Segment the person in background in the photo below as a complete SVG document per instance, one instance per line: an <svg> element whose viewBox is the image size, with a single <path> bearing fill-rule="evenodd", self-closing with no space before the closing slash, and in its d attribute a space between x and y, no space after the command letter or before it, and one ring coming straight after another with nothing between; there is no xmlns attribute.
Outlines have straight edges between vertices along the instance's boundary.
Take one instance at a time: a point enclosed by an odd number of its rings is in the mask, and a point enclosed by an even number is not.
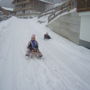
<svg viewBox="0 0 90 90"><path fill-rule="evenodd" d="M50 35L46 32L44 35L44 39L51 39Z"/></svg>

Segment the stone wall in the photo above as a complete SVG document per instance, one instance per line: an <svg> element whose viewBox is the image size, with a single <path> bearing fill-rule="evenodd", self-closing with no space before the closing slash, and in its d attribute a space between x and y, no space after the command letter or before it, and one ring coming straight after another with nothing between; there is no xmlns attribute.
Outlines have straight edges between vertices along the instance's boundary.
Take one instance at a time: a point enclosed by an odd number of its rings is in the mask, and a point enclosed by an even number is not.
<svg viewBox="0 0 90 90"><path fill-rule="evenodd" d="M48 26L50 29L59 34L62 36L63 36L68 39L78 44L79 44L79 41L80 37L79 39L80 35L80 22L81 18L80 17L76 12L74 12L61 16L54 20L49 23Z"/></svg>

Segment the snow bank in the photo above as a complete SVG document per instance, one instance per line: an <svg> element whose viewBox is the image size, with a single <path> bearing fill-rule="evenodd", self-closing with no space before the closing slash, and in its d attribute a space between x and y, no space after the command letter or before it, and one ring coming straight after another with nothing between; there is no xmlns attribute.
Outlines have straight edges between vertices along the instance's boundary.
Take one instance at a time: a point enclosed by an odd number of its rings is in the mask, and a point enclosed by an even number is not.
<svg viewBox="0 0 90 90"><path fill-rule="evenodd" d="M50 23L62 16L66 15L70 13L76 12L76 8L73 9L69 11L67 11L57 16L51 21L48 23Z"/></svg>

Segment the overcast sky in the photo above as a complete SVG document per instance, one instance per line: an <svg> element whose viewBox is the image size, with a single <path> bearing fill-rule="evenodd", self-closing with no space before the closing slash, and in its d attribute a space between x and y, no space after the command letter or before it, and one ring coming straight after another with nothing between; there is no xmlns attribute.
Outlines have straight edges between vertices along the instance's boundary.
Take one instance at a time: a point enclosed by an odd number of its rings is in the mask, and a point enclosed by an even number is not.
<svg viewBox="0 0 90 90"><path fill-rule="evenodd" d="M10 7L14 6L11 4L12 0L0 0L0 6Z"/></svg>
<svg viewBox="0 0 90 90"><path fill-rule="evenodd" d="M9 7L13 7L12 3L10 3L14 0L0 0L0 6ZM56 2L65 1L63 0L46 0L48 1L52 1Z"/></svg>

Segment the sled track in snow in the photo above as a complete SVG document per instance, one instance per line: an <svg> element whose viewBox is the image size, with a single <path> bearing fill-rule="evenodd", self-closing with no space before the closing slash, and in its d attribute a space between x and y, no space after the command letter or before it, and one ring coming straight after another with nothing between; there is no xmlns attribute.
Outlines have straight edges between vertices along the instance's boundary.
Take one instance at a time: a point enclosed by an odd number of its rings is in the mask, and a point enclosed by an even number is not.
<svg viewBox="0 0 90 90"><path fill-rule="evenodd" d="M5 89L12 90L90 90L90 85L89 87L90 81L90 56L90 50L87 49L77 45L59 36L47 28L44 24L40 24L36 21L38 21L36 18L32 19L26 19L28 20L22 19L20 19L13 17L8 20L4 22L0 23L0 48L0 90L7 90ZM27 44L30 39L32 34L36 34L38 43L39 41L39 48L42 53L43 53L43 59L35 59L37 58L27 60L25 56ZM43 37L44 33L45 33L47 32L51 35L52 39L50 40L44 40Z"/></svg>

